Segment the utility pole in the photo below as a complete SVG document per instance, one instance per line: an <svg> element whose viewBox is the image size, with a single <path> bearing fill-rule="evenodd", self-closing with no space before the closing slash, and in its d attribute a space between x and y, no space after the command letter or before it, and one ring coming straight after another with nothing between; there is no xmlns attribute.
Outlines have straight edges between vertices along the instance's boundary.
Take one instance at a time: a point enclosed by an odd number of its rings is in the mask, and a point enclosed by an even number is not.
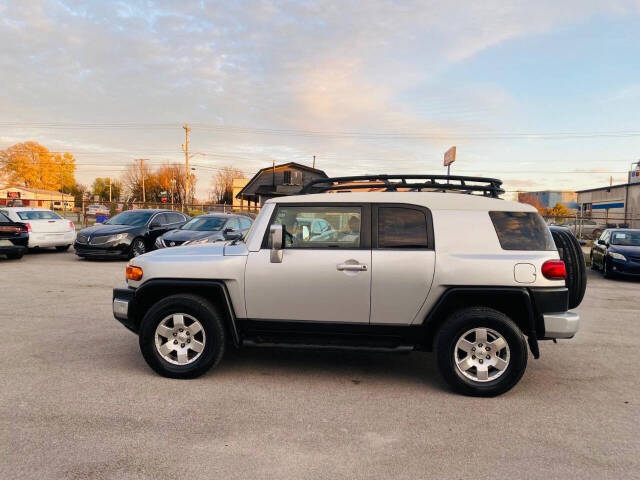
<svg viewBox="0 0 640 480"><path fill-rule="evenodd" d="M315 170L316 160L316 155L313 155L313 167Z"/></svg>
<svg viewBox="0 0 640 480"><path fill-rule="evenodd" d="M109 177L109 201L111 204L112 200L112 188L111 177Z"/></svg>
<svg viewBox="0 0 640 480"><path fill-rule="evenodd" d="M185 124L183 127L185 131L185 142L182 147L185 154L185 203L189 204L188 203L190 195L190 180L189 157L189 134L191 129L189 125ZM188 205L186 209L188 210ZM183 209L184 212L184 206Z"/></svg>
<svg viewBox="0 0 640 480"><path fill-rule="evenodd" d="M142 180L142 198L143 204L146 203L145 179L144 169L143 167L145 159L138 159L139 163L140 161L140 169Z"/></svg>

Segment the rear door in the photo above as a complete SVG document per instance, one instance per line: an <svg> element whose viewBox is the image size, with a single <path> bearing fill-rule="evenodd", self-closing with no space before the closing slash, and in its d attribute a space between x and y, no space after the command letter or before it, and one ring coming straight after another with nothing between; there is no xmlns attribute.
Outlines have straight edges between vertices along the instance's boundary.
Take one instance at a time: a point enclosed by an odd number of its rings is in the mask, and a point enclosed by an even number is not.
<svg viewBox="0 0 640 480"><path fill-rule="evenodd" d="M371 324L398 324L407 325L412 323L427 297L432 284L435 266L434 238L430 211L424 207L402 204L378 204L372 206L373 217L372 248Z"/></svg>
<svg viewBox="0 0 640 480"><path fill-rule="evenodd" d="M245 292L247 315L249 319L368 324L370 309L371 267L370 226L370 207L365 204L277 204L269 225L280 224L286 231L282 263L270 263L270 247L267 234L259 251L249 253L245 276ZM324 219L333 227L334 235L320 238L311 235L308 219Z"/></svg>

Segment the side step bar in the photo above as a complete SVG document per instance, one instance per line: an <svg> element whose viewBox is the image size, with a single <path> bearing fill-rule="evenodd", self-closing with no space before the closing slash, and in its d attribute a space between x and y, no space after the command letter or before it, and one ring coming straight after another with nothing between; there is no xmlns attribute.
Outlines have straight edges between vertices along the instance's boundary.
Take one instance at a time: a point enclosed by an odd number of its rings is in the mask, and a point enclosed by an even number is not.
<svg viewBox="0 0 640 480"><path fill-rule="evenodd" d="M295 349L317 350L340 351L354 351L377 352L407 354L414 350L414 346L406 345L400 345L392 347L376 346L343 345L337 344L316 344L294 343L287 343L261 342L248 339L244 339L241 346L252 347L261 347Z"/></svg>

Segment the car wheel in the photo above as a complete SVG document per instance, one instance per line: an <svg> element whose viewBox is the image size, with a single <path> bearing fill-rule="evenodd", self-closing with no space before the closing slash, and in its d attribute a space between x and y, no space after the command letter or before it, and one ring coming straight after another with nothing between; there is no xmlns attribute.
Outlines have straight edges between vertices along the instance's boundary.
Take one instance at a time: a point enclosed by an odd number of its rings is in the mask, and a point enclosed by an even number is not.
<svg viewBox="0 0 640 480"><path fill-rule="evenodd" d="M10 259L15 260L20 259L23 257L24 253L21 251L22 252L14 253L7 253L6 255L8 259Z"/></svg>
<svg viewBox="0 0 640 480"><path fill-rule="evenodd" d="M550 230L558 251L560 258L564 261L567 273L565 284L569 291L569 300L568 305L570 309L576 308L583 300L586 290L587 279L586 268L586 263L581 246L576 237L565 228L561 227L551 227Z"/></svg>
<svg viewBox="0 0 640 480"><path fill-rule="evenodd" d="M604 277L607 278L612 278L613 276L608 265L606 258L605 258L602 263L602 272Z"/></svg>
<svg viewBox="0 0 640 480"><path fill-rule="evenodd" d="M528 356L527 345L524 336L518 327L509 317L498 311L483 307L471 307L454 312L445 322L438 332L435 341L435 349L438 368L445 381L456 391L465 395L489 397L501 394L509 390L518 383L526 368Z"/></svg>
<svg viewBox="0 0 640 480"><path fill-rule="evenodd" d="M140 330L139 343L142 354L149 366L159 374L167 377L180 379L193 378L201 375L220 362L225 350L225 332L222 321L222 316L216 308L202 297L187 294L170 296L156 303L144 316Z"/></svg>
<svg viewBox="0 0 640 480"><path fill-rule="evenodd" d="M65 245L63 246L56 246L55 249L60 252L67 251L70 247L72 245Z"/></svg>
<svg viewBox="0 0 640 480"><path fill-rule="evenodd" d="M146 246L142 238L136 238L132 241L130 249L130 258L136 257L142 255L147 252L146 251Z"/></svg>

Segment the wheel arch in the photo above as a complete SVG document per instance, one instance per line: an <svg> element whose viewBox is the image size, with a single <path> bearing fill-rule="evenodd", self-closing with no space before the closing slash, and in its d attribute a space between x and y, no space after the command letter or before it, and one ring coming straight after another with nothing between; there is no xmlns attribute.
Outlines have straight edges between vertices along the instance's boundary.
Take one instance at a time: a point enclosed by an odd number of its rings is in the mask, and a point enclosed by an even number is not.
<svg viewBox="0 0 640 480"><path fill-rule="evenodd" d="M153 304L162 299L172 295L181 294L197 295L209 301L214 305L219 308L224 317L224 325L232 339L233 343L236 347L240 345L240 341L235 314L229 293L225 283L221 280L175 279L151 279L136 289L134 311L135 327L138 332L140 324L145 314Z"/></svg>
<svg viewBox="0 0 640 480"><path fill-rule="evenodd" d="M535 358L539 356L536 331L540 328L536 323L534 304L528 289L516 287L451 287L445 291L424 319L423 328L425 338L423 343L433 350L436 333L454 311L473 306L480 306L490 308L503 313L513 320L523 333L527 336L529 345Z"/></svg>

